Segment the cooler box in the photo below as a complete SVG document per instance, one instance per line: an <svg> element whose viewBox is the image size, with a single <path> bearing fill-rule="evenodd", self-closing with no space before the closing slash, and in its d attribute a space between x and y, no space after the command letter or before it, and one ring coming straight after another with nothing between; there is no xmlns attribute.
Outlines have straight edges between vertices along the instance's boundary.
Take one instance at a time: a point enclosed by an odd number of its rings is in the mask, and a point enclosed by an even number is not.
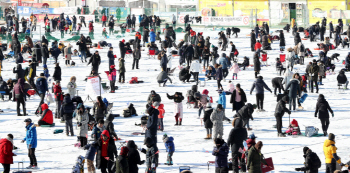
<svg viewBox="0 0 350 173"><path fill-rule="evenodd" d="M179 172L181 173L181 172L186 170L190 171L190 167L188 166L180 166L179 168Z"/></svg>

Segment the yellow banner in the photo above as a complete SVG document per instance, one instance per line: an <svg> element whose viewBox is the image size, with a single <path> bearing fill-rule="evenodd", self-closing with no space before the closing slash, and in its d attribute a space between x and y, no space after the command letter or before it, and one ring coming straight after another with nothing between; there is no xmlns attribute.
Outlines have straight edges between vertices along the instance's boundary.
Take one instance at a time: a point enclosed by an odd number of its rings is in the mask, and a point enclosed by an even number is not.
<svg viewBox="0 0 350 173"><path fill-rule="evenodd" d="M309 18L309 22L310 24L314 24L319 21L321 22L323 17L325 17L327 18L327 22L328 24L331 20L334 25L337 24L338 19L331 19L331 10L346 10L346 1L344 0L339 1L335 0L330 1L310 0L308 0Z"/></svg>
<svg viewBox="0 0 350 173"><path fill-rule="evenodd" d="M215 16L233 16L232 0L220 0L222 1L216 0L200 0L199 5L199 9L201 10L202 16L208 16L208 14L211 14L211 9L215 10Z"/></svg>

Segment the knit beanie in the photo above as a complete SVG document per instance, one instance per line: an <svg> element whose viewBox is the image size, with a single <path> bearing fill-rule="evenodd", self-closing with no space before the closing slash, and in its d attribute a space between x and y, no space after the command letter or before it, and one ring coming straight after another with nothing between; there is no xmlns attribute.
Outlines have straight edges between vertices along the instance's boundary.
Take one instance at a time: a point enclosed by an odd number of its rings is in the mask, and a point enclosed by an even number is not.
<svg viewBox="0 0 350 173"><path fill-rule="evenodd" d="M332 133L329 133L328 138L330 140L334 141L335 137L336 136Z"/></svg>
<svg viewBox="0 0 350 173"><path fill-rule="evenodd" d="M306 152L310 149L308 147L304 147L303 149L303 153L306 154Z"/></svg>

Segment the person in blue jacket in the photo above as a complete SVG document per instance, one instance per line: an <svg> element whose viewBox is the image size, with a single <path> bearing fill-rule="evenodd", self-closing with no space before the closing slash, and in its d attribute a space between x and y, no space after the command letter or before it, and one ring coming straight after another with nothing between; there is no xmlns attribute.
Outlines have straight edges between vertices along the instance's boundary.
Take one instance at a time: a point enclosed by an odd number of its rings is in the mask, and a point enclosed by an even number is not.
<svg viewBox="0 0 350 173"><path fill-rule="evenodd" d="M26 136L22 141L23 144L26 140L26 142L28 150L28 156L30 159L30 165L27 167L25 168L30 169L36 169L37 167L37 162L35 154L35 150L37 146L37 136L36 127L30 118L28 118L23 121L26 123Z"/></svg>
<svg viewBox="0 0 350 173"><path fill-rule="evenodd" d="M222 66L223 76L225 79L228 74L228 64L227 60L226 55L225 53L222 53L222 56L219 60L219 64Z"/></svg>
<svg viewBox="0 0 350 173"><path fill-rule="evenodd" d="M259 111L266 111L263 109L264 95L264 89L265 89L271 92L272 93L271 89L269 88L263 80L263 78L262 76L258 76L258 77L255 82L254 82L250 91L250 93L251 95L253 91L256 87L256 98L257 104Z"/></svg>
<svg viewBox="0 0 350 173"><path fill-rule="evenodd" d="M140 24L143 19L143 16L141 15L140 14L138 19Z"/></svg>
<svg viewBox="0 0 350 173"><path fill-rule="evenodd" d="M173 163L172 156L175 151L175 146L173 140L174 142L174 138L170 136L170 137L166 135L168 134L164 134L163 137L163 141L165 145L167 154L167 163L165 164L169 165L173 165Z"/></svg>
<svg viewBox="0 0 350 173"><path fill-rule="evenodd" d="M44 75L46 78L47 80L50 76L49 71L46 64L43 65L44 71Z"/></svg>
<svg viewBox="0 0 350 173"><path fill-rule="evenodd" d="M106 128L104 125L104 121L105 120L101 119L97 122L99 123L95 126L94 127L92 131L91 137L93 138L95 142L99 139L103 131L107 129Z"/></svg>
<svg viewBox="0 0 350 173"><path fill-rule="evenodd" d="M226 109L226 93L222 90L218 90L219 94L219 97L218 104L221 104L223 107L223 109Z"/></svg>
<svg viewBox="0 0 350 173"><path fill-rule="evenodd" d="M152 30L151 28L151 32L149 34L150 38L150 42L153 43L155 43L156 39L156 35L153 28Z"/></svg>
<svg viewBox="0 0 350 173"><path fill-rule="evenodd" d="M96 145L96 141L89 144L88 144L84 146L84 150L87 150L85 158L87 160L87 164L88 172L95 172L95 168L93 162L95 157L95 153L96 154L99 147Z"/></svg>

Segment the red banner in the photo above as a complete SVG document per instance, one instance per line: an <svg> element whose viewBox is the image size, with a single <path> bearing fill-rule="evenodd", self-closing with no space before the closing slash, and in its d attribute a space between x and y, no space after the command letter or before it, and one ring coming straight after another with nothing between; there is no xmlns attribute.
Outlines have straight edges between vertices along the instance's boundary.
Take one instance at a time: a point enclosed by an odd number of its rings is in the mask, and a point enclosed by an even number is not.
<svg viewBox="0 0 350 173"><path fill-rule="evenodd" d="M49 4L47 3L20 3L22 4L18 6L25 6L39 8L49 8ZM19 3L21 0L18 0Z"/></svg>

